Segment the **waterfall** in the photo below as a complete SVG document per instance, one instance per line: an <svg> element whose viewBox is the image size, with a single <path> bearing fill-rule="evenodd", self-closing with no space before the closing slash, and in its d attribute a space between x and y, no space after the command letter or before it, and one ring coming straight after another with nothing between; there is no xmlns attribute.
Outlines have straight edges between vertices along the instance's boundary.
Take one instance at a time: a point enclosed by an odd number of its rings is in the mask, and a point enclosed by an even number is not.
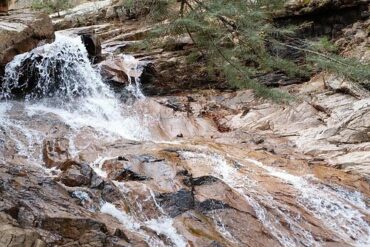
<svg viewBox="0 0 370 247"><path fill-rule="evenodd" d="M23 92L27 100L49 97L66 101L72 100L79 96L92 97L112 97L112 94L107 86L103 82L99 75L92 67L88 58L86 49L79 37L73 38L57 35L55 42L37 48L28 53L21 54L15 57L13 61L6 65L2 92L0 98L13 98L12 91Z"/></svg>
<svg viewBox="0 0 370 247"><path fill-rule="evenodd" d="M103 81L100 75L92 66L88 58L87 52L80 38L57 35L55 42L37 48L30 52L16 56L14 60L6 66L3 87L0 94L0 98L10 101L20 95L25 97L25 111L29 116L50 114L58 116L62 121L73 129L79 129L89 127L105 135L120 137L133 140L144 140L150 138L149 133L145 127L137 129L137 125L143 125L145 116L131 111L130 107L122 103L111 89ZM140 88L139 78L141 70L136 59L130 56L125 56L128 66L126 70L130 78L134 78L126 90L139 100L144 98Z"/></svg>
<svg viewBox="0 0 370 247"><path fill-rule="evenodd" d="M55 42L37 48L28 53L18 55L6 67L3 85L0 94L0 129L7 135L3 139L0 132L0 140L4 139L5 143L0 141L0 161L6 162L5 146L15 146L16 159L23 159L30 164L41 166L48 173L51 169L46 169L39 164L43 164L42 151L43 141L46 136L45 129L55 125L66 126L69 131L67 138L69 142L69 153L77 157L79 151L74 149L74 143L79 137L79 132L88 130L94 138L114 139L145 140L151 138L145 124L145 118L131 106L121 101L103 80L97 70L93 68L88 58L87 52L80 38L57 35ZM111 215L116 218L129 229L143 236L149 246L169 246L157 237L150 236L139 227L146 226L157 234L167 236L174 246L186 247L185 241L172 225L173 223L171 218L163 216L157 219L149 219L143 222L117 208L112 204L106 201L101 207L101 212ZM140 89L140 76L142 72L142 68L137 60L133 56L125 55L122 58L124 62L124 70L128 76L129 84L125 89L138 101L146 99ZM71 195L86 203L90 201L88 194L77 190ZM104 177L104 171L98 168L94 168L98 175ZM42 124L33 123L37 119ZM94 211L95 207L87 210ZM104 162L103 158L100 162Z"/></svg>
<svg viewBox="0 0 370 247"><path fill-rule="evenodd" d="M349 246L370 246L369 208L366 196L357 191L321 180L311 175L300 176L267 164L268 160L263 163L252 158L243 150L236 146L227 150L218 149L217 139L199 141L206 144L198 146L198 140L158 141L151 132L154 114L162 116L143 102L149 101L142 93L139 79L143 68L133 56L124 55L120 58L129 82L124 89L134 101L123 100L103 81L98 70L91 65L87 52L80 38L57 35L54 43L44 45L24 54L18 55L6 66L4 81L0 93L0 163L37 165L45 171L46 176L60 176L59 164L50 169L45 168L44 150L47 141L65 141L65 154L61 162L69 159L88 163L100 180L109 183L108 189L115 187L122 197L117 200L89 193L91 186L81 187L71 193L71 197L80 200L84 208L92 213L99 213L114 217L124 228L140 237L150 246L169 246L184 247L201 236L195 227L185 226L183 222L200 222L202 228L217 233L217 240L224 240L232 246L242 246L237 234L238 227L227 221L223 210L239 210L226 206L199 210L201 203L213 198L198 191L204 185L189 185L189 181L204 177L211 177L226 188L228 199L218 198L222 206L227 199L231 204L241 202L250 207L250 215L260 226L262 233L282 246L323 246L325 242L342 243ZM190 190L194 205L186 209L187 218L182 215L172 216L167 210L183 199L173 196L166 206L160 198L175 193L181 189ZM118 179L112 175L112 171L134 167L136 163L138 175L144 174L144 181ZM322 225L331 239L324 239L317 233L318 225ZM155 161L140 161L143 156L153 155ZM174 111L172 118L179 118L183 113ZM280 185L280 190L276 192L270 187ZM169 127L176 129L176 122ZM189 115L186 121L194 120ZM225 192L214 191L218 195ZM146 214L148 207L152 212ZM115 167L115 162L122 166Z"/></svg>

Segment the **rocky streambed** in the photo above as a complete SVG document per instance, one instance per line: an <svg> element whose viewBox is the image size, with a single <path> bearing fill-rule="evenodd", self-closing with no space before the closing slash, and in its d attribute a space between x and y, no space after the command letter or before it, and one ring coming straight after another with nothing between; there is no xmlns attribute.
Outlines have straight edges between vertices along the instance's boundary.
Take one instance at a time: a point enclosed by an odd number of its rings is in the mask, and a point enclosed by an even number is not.
<svg viewBox="0 0 370 247"><path fill-rule="evenodd" d="M368 91L328 74L319 74L304 83L284 86L295 98L293 102L283 105L256 98L251 90L230 91L223 88L204 89L216 84L211 80L204 87L204 78L196 79L204 72L196 64L190 68L184 67L183 58L192 42L187 39L179 39L176 47L150 52L134 51L128 56L125 49L144 37L148 27L139 27L133 22L122 28L113 23L69 29L57 33L55 42L43 45L28 53L23 53L6 66L1 93L0 116L0 246L230 246L368 246L370 242L369 176L370 154L370 104ZM368 26L368 21L362 21L346 28L346 34L338 41L346 45L346 52L367 60L369 38L361 32ZM67 25L74 18L70 15L64 19L57 18L57 26ZM30 72L34 73L30 84L24 76ZM193 82L192 90L183 91ZM29 71L22 75L18 71Z"/></svg>

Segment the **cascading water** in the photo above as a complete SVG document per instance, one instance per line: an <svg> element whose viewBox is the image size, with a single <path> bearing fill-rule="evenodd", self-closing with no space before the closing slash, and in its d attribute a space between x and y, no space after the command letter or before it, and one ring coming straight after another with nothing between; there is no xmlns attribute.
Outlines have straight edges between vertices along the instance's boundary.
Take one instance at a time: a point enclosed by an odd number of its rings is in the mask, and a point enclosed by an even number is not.
<svg viewBox="0 0 370 247"><path fill-rule="evenodd" d="M235 168L229 158L222 156L217 153L212 153L203 148L204 151L193 152L189 151L180 152L181 156L189 162L194 162L198 164L205 164L213 170L212 174L223 181L236 191L242 195L245 199L254 209L258 218L267 230L278 239L282 246L322 246L322 240L315 238L312 232L302 227L304 220L299 216L294 216L290 214L290 207L274 200L273 195L269 194L252 176L247 176L241 172L244 169L251 169L251 167L247 168L247 164L256 166L254 173L260 168L273 177L280 179L284 182L292 186L297 190L296 203L306 211L313 215L342 242L346 243L349 246L357 246L362 247L370 245L370 225L366 220L367 215L370 213L370 209L366 206L366 200L359 192L350 192L337 186L329 186L322 184L312 176L297 176L281 170L267 166L258 161L248 158L238 161L239 168ZM288 226L282 225L282 221L287 222Z"/></svg>
<svg viewBox="0 0 370 247"><path fill-rule="evenodd" d="M10 98L14 97L12 91L25 94L25 99L30 100L40 98L44 98L63 99L63 101L70 101L78 97L99 97L112 98L108 89L91 66L87 56L86 50L79 38L73 38L57 35L55 43L47 44L37 48L30 52L16 56L14 60L6 66L4 78L3 91L0 96L3 98Z"/></svg>
<svg viewBox="0 0 370 247"><path fill-rule="evenodd" d="M125 71L128 77L129 83L130 84L126 87L128 91L132 93L136 98L144 98L144 95L141 90L140 83L140 76L143 70L142 66L139 63L133 56L129 55L123 55L123 59L125 66Z"/></svg>
<svg viewBox="0 0 370 247"><path fill-rule="evenodd" d="M67 128L68 152L74 158L78 156L80 150L75 150L74 143L79 137L80 132L87 131L93 139L118 140L122 138L130 140L146 140L151 138L146 125L151 121L132 107L121 101L111 89L102 80L98 72L91 66L86 50L79 37L70 37L57 35L55 42L37 48L30 52L16 56L14 60L6 66L4 81L0 97L0 127L6 135L0 144L1 152L0 161L6 162L7 156L6 149L11 149L14 145L16 156L11 159L22 159L32 164L39 165L43 163L43 141L49 130L56 126L63 126ZM150 246L169 246L160 239L146 234L140 227L145 226L151 229L159 235L167 236L173 246L185 247L186 243L172 226L172 219L164 215L157 219L150 219L142 221L117 209L114 205L108 202L102 202L100 211L115 217L129 229L141 235ZM140 88L140 77L142 68L134 57L126 55L122 57L125 65L124 69L129 79L129 84L125 89L137 100L146 100ZM78 191L71 194L86 204L91 200L86 192ZM104 177L104 171L97 169L97 174ZM94 208L87 209L95 212ZM47 173L52 171L46 168Z"/></svg>
<svg viewBox="0 0 370 247"><path fill-rule="evenodd" d="M132 187L148 196L144 199L135 199L127 209L121 204L99 198L99 203L94 204L93 198L86 191L74 190L71 196L78 199L86 210L92 213L98 212L113 216L128 230L140 236L150 246L174 246L181 247L190 246L189 235L197 237L201 234L193 228L185 234L186 230L180 228L175 223L180 221L168 213L156 196L163 194L167 196L167 190L177 190L186 184L183 179L165 187L178 176L190 176L190 180L196 179L196 172L192 175L185 169L192 167L204 177L215 177L242 198L243 202L250 206L264 233L273 239L277 246L325 246L324 242L345 243L341 246L370 246L370 227L366 218L370 213L365 197L359 192L354 192L340 186L324 183L312 176L300 176L291 174L281 169L274 168L246 156L240 157L229 152L221 152L210 142L205 146L198 146L191 142L183 141L161 142L153 138L150 127L155 118L146 115L145 104L138 107L123 102L104 82L89 62L86 50L80 39L57 35L55 42L38 48L28 53L17 56L6 68L5 78L0 97L0 163L23 163L41 166L50 174L57 174L62 171L47 169L42 164L47 162L44 156L49 137L55 133L59 135L55 142L65 142L68 150L55 144L64 159L74 159L85 162L91 162L90 166L100 179L110 180L124 198L129 197ZM153 145L164 145L162 152L177 153L167 160L157 159L152 163L139 165L141 172L158 170L167 176L157 183L149 184L156 178L144 178L145 182L131 181L130 185L124 181L113 180L105 169L104 164L112 160L125 160L118 155L130 145L147 145L141 141L147 141ZM216 240L225 239L225 246L244 246L232 227L221 213L229 207L225 205L200 215L198 211L191 216L197 222L205 221L217 234ZM138 103L146 100L140 89L140 75L143 69L133 56L122 56L125 72L128 76L129 84L126 89ZM266 183L266 177L288 191L293 197L294 203L277 198ZM317 224L322 224L331 240L324 239L315 231ZM173 172L160 162L173 163L175 168ZM145 205L151 205L153 214L145 215ZM194 199L192 211L196 211L197 203L202 204ZM203 238L214 240L207 231ZM171 208L183 202L170 202ZM196 189L192 184L191 193L193 197ZM146 153L145 146L136 149ZM161 163L160 168L155 168L154 163ZM222 246L215 242L211 246ZM184 148L188 143L192 148ZM93 157L85 157L86 152ZM308 217L314 218L309 222Z"/></svg>
<svg viewBox="0 0 370 247"><path fill-rule="evenodd" d="M122 104L108 86L104 84L100 76L92 67L88 59L87 52L80 39L57 35L54 43L45 45L25 54L19 55L6 67L4 84L0 98L7 99L8 107L12 108L12 99L23 94L27 103L24 104L24 112L30 116L40 116L55 115L71 128L78 129L90 127L101 134L121 137L134 140L150 139L149 131L145 127L138 129L137 125L142 125L146 117L129 111L129 107ZM136 98L144 98L139 88L138 76L140 76L140 72L134 65L134 58L127 56L131 67L126 68L135 79L135 83L128 86Z"/></svg>

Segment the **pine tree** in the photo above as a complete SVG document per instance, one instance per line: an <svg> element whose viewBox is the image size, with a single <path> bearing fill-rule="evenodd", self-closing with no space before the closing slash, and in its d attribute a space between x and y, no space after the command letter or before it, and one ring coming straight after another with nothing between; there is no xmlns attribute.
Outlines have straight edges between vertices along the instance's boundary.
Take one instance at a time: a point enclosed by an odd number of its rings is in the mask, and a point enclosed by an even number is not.
<svg viewBox="0 0 370 247"><path fill-rule="evenodd" d="M333 45L326 39L322 39L316 42L298 38L296 31L297 27L277 26L274 22L273 13L283 8L286 0L148 0L136 1L130 0L132 6L149 7L151 17L155 17L156 22L160 18L168 20L161 23L153 33L154 37L161 37L187 34L192 38L196 48L191 57L206 60L210 72L220 74L233 86L240 88L252 88L258 96L272 98L281 102L290 97L279 90L267 88L258 79L262 75L274 72L280 72L289 77L296 77L307 78L311 74L320 70L327 70L337 73L354 81L364 84L368 83L370 70L368 64L362 64L353 59L347 59L337 55ZM295 54L299 59L293 59L285 54ZM177 12L173 11L173 6L178 7Z"/></svg>
<svg viewBox="0 0 370 247"><path fill-rule="evenodd" d="M49 13L57 13L58 15L59 18L60 16L60 12L63 10L65 10L71 7L71 5L70 0L34 0L32 3L32 8L36 10L43 10Z"/></svg>

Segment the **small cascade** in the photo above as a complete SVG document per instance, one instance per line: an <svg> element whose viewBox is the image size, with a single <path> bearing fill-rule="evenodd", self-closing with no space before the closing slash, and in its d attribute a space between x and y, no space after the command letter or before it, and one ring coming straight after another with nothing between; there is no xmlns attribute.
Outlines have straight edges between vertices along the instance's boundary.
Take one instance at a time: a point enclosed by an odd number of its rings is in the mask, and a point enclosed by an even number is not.
<svg viewBox="0 0 370 247"><path fill-rule="evenodd" d="M172 246L177 247L186 247L187 245L186 241L182 237L173 226L173 219L167 216L163 215L162 217L155 219L150 219L143 221L139 220L135 215L131 215L119 209L114 205L106 201L102 206L100 210L103 213L113 216L129 230L134 232L140 234L149 246L158 247ZM143 229L148 228L154 231L158 236L163 235L172 243L170 244L165 242L156 236L150 235Z"/></svg>
<svg viewBox="0 0 370 247"><path fill-rule="evenodd" d="M71 38L57 34L55 42L37 48L28 53L26 53L16 56L13 61L8 64L5 69L3 88L0 97L3 98L12 98L18 95L24 96L28 100L43 98L63 99L60 103L68 102L79 97L111 97L112 95L108 88L102 81L99 75L92 67L88 58L86 49L79 38Z"/></svg>
<svg viewBox="0 0 370 247"><path fill-rule="evenodd" d="M137 111L130 105L120 100L108 85L104 83L98 72L91 66L86 50L79 37L68 37L58 34L54 43L39 47L30 52L18 56L6 67L4 84L0 96L3 101L0 104L0 127L6 135L3 139L6 143L0 143L2 151L14 147L17 156L11 159L21 159L32 164L40 165L44 162L43 155L44 141L53 125L67 129L68 149L69 157L78 159L79 151L75 145L79 138L80 132L90 136L91 140L100 139L112 141L124 138L130 140L145 140L150 139L150 134L147 129L146 116ZM140 219L134 214L128 214L108 202L104 202L99 210L114 217L128 229L142 236L149 246L171 246L186 247L186 242L173 226L173 220L161 210L160 218ZM129 84L126 89L136 101L146 100L140 88L140 76L143 69L141 64L132 56L126 55L122 57L124 71L128 75ZM72 193L72 197L78 198L83 204L90 205L91 199L86 192L79 191ZM92 166L97 174L104 178L106 174L100 165L107 159L102 158L93 162ZM0 160L5 162L8 158L5 152L1 152ZM149 229L156 234L148 234L142 227ZM167 237L165 242L155 235ZM97 208L87 207L89 211L94 212ZM48 173L53 169L43 169ZM154 194L150 199L155 200Z"/></svg>
<svg viewBox="0 0 370 247"><path fill-rule="evenodd" d="M122 57L124 68L124 72L125 70L127 77L128 75L129 85L125 88L136 98L144 98L144 95L141 90L140 79L140 77L143 71L143 65L139 63L139 61L132 56L130 55L123 55Z"/></svg>
<svg viewBox="0 0 370 247"><path fill-rule="evenodd" d="M23 111L30 117L44 117L45 121L56 116L65 124L76 131L83 129L90 128L99 135L124 138L134 140L141 140L150 139L149 131L145 126L146 116L134 111L119 100L109 86L105 84L97 71L91 66L87 52L79 37L69 37L57 35L54 43L39 47L28 53L19 55L6 67L4 84L0 94L0 98L7 99L8 110L12 112L15 104L13 98L24 97L26 102L23 107ZM134 57L126 56L127 66L127 72L133 81L127 88L136 99L143 99L141 91L139 77L141 72L137 62ZM20 120L20 125L24 128L27 124L27 119L24 119L24 123ZM136 128L141 124L144 128Z"/></svg>
<svg viewBox="0 0 370 247"><path fill-rule="evenodd" d="M342 188L335 186L330 187L322 184L312 176L308 176L302 177L290 174L279 169L266 166L260 162L250 159L246 160L264 169L272 176L280 179L287 183L291 184L298 192L297 201L303 208L311 213L317 218L329 229L336 233L341 240L350 243L356 238L356 246L365 246L370 245L370 225L365 221L366 214L370 214L370 210L365 204L365 199L360 193L347 191Z"/></svg>
<svg viewBox="0 0 370 247"><path fill-rule="evenodd" d="M186 247L187 244L183 237L179 234L173 224L173 219L169 217L157 202L153 191L144 184L143 187L148 191L150 196L145 201L152 201L161 216L157 218L148 219L145 215L140 215L142 214L141 210L137 212L134 211L129 213L117 208L116 206L108 202L103 203L100 210L103 213L113 216L128 229L137 233L140 234L149 246L158 247L172 246L177 247ZM102 168L103 163L108 160L114 159L117 157L107 157L103 158L101 157L91 164L92 167L96 173L103 178L106 178L106 173ZM114 181L114 183L124 195L125 195L131 191L125 186L124 182L120 182ZM157 237L149 234L144 229L148 228L155 232L158 236L163 235L172 243L170 245ZM136 205L139 209L143 208L140 201L135 201Z"/></svg>
<svg viewBox="0 0 370 247"><path fill-rule="evenodd" d="M306 223L303 217L292 212L290 206L284 204L275 199L273 194L271 194L265 189L263 185L259 185L253 174L257 174L261 172L259 169L263 169L263 174L271 176L273 178L280 179L290 187L291 185L296 191L296 204L300 207L302 212L307 212L319 221L336 236L338 242L346 243L350 246L368 246L370 243L370 225L365 219L370 212L365 202L366 200L360 192L351 192L337 186L329 186L321 183L312 176L308 176L302 177L290 174L282 170L267 166L258 161L247 158L244 162L237 160L240 168L236 168L231 160L216 153L184 151L179 153L188 162L194 162L198 165L208 165L212 170L211 175L220 179L242 196L248 204L252 206L259 220L270 234L271 233L283 246L322 246L322 240L316 238L312 232L304 226ZM233 238L226 228L222 228L220 232L224 234L226 232L229 238ZM243 169L253 169L250 177L243 172ZM287 226L282 224L283 221L289 224ZM254 165L254 169L250 167L250 164Z"/></svg>
<svg viewBox="0 0 370 247"><path fill-rule="evenodd" d="M35 168L32 174L45 176L45 186L55 185L58 190L65 189L65 198L71 197L71 208L77 207L82 216L109 222L122 228L146 245L155 247L220 246L246 246L247 241L256 241L249 246L258 246L260 239L263 246L305 247L328 246L370 246L369 208L366 196L359 192L317 178L310 174L300 176L250 158L248 153L238 148L239 142L228 144L217 143L219 137L201 140L193 139L177 130L196 130L191 127L199 123L189 123L197 117L173 103L175 110L161 102L154 105L145 104L151 99L145 97L140 88L140 77L143 71L143 65L132 56L122 55L119 60L128 79L127 88L122 88L133 100L124 100L105 83L98 72L90 63L86 49L78 37L68 37L58 34L54 43L39 47L28 53L16 56L6 67L4 83L0 92L0 165L9 164ZM183 121L168 121L170 130L177 135L177 139L165 139L155 138L155 132L165 132L165 128L154 130L158 119L165 119L168 115L176 120L183 116ZM75 186L64 182L71 175L73 181L86 176L86 181ZM9 183L17 184L11 181L18 173L10 173ZM194 104L200 115L203 106ZM28 174L19 172L22 182ZM31 196L31 200L45 202Z"/></svg>

